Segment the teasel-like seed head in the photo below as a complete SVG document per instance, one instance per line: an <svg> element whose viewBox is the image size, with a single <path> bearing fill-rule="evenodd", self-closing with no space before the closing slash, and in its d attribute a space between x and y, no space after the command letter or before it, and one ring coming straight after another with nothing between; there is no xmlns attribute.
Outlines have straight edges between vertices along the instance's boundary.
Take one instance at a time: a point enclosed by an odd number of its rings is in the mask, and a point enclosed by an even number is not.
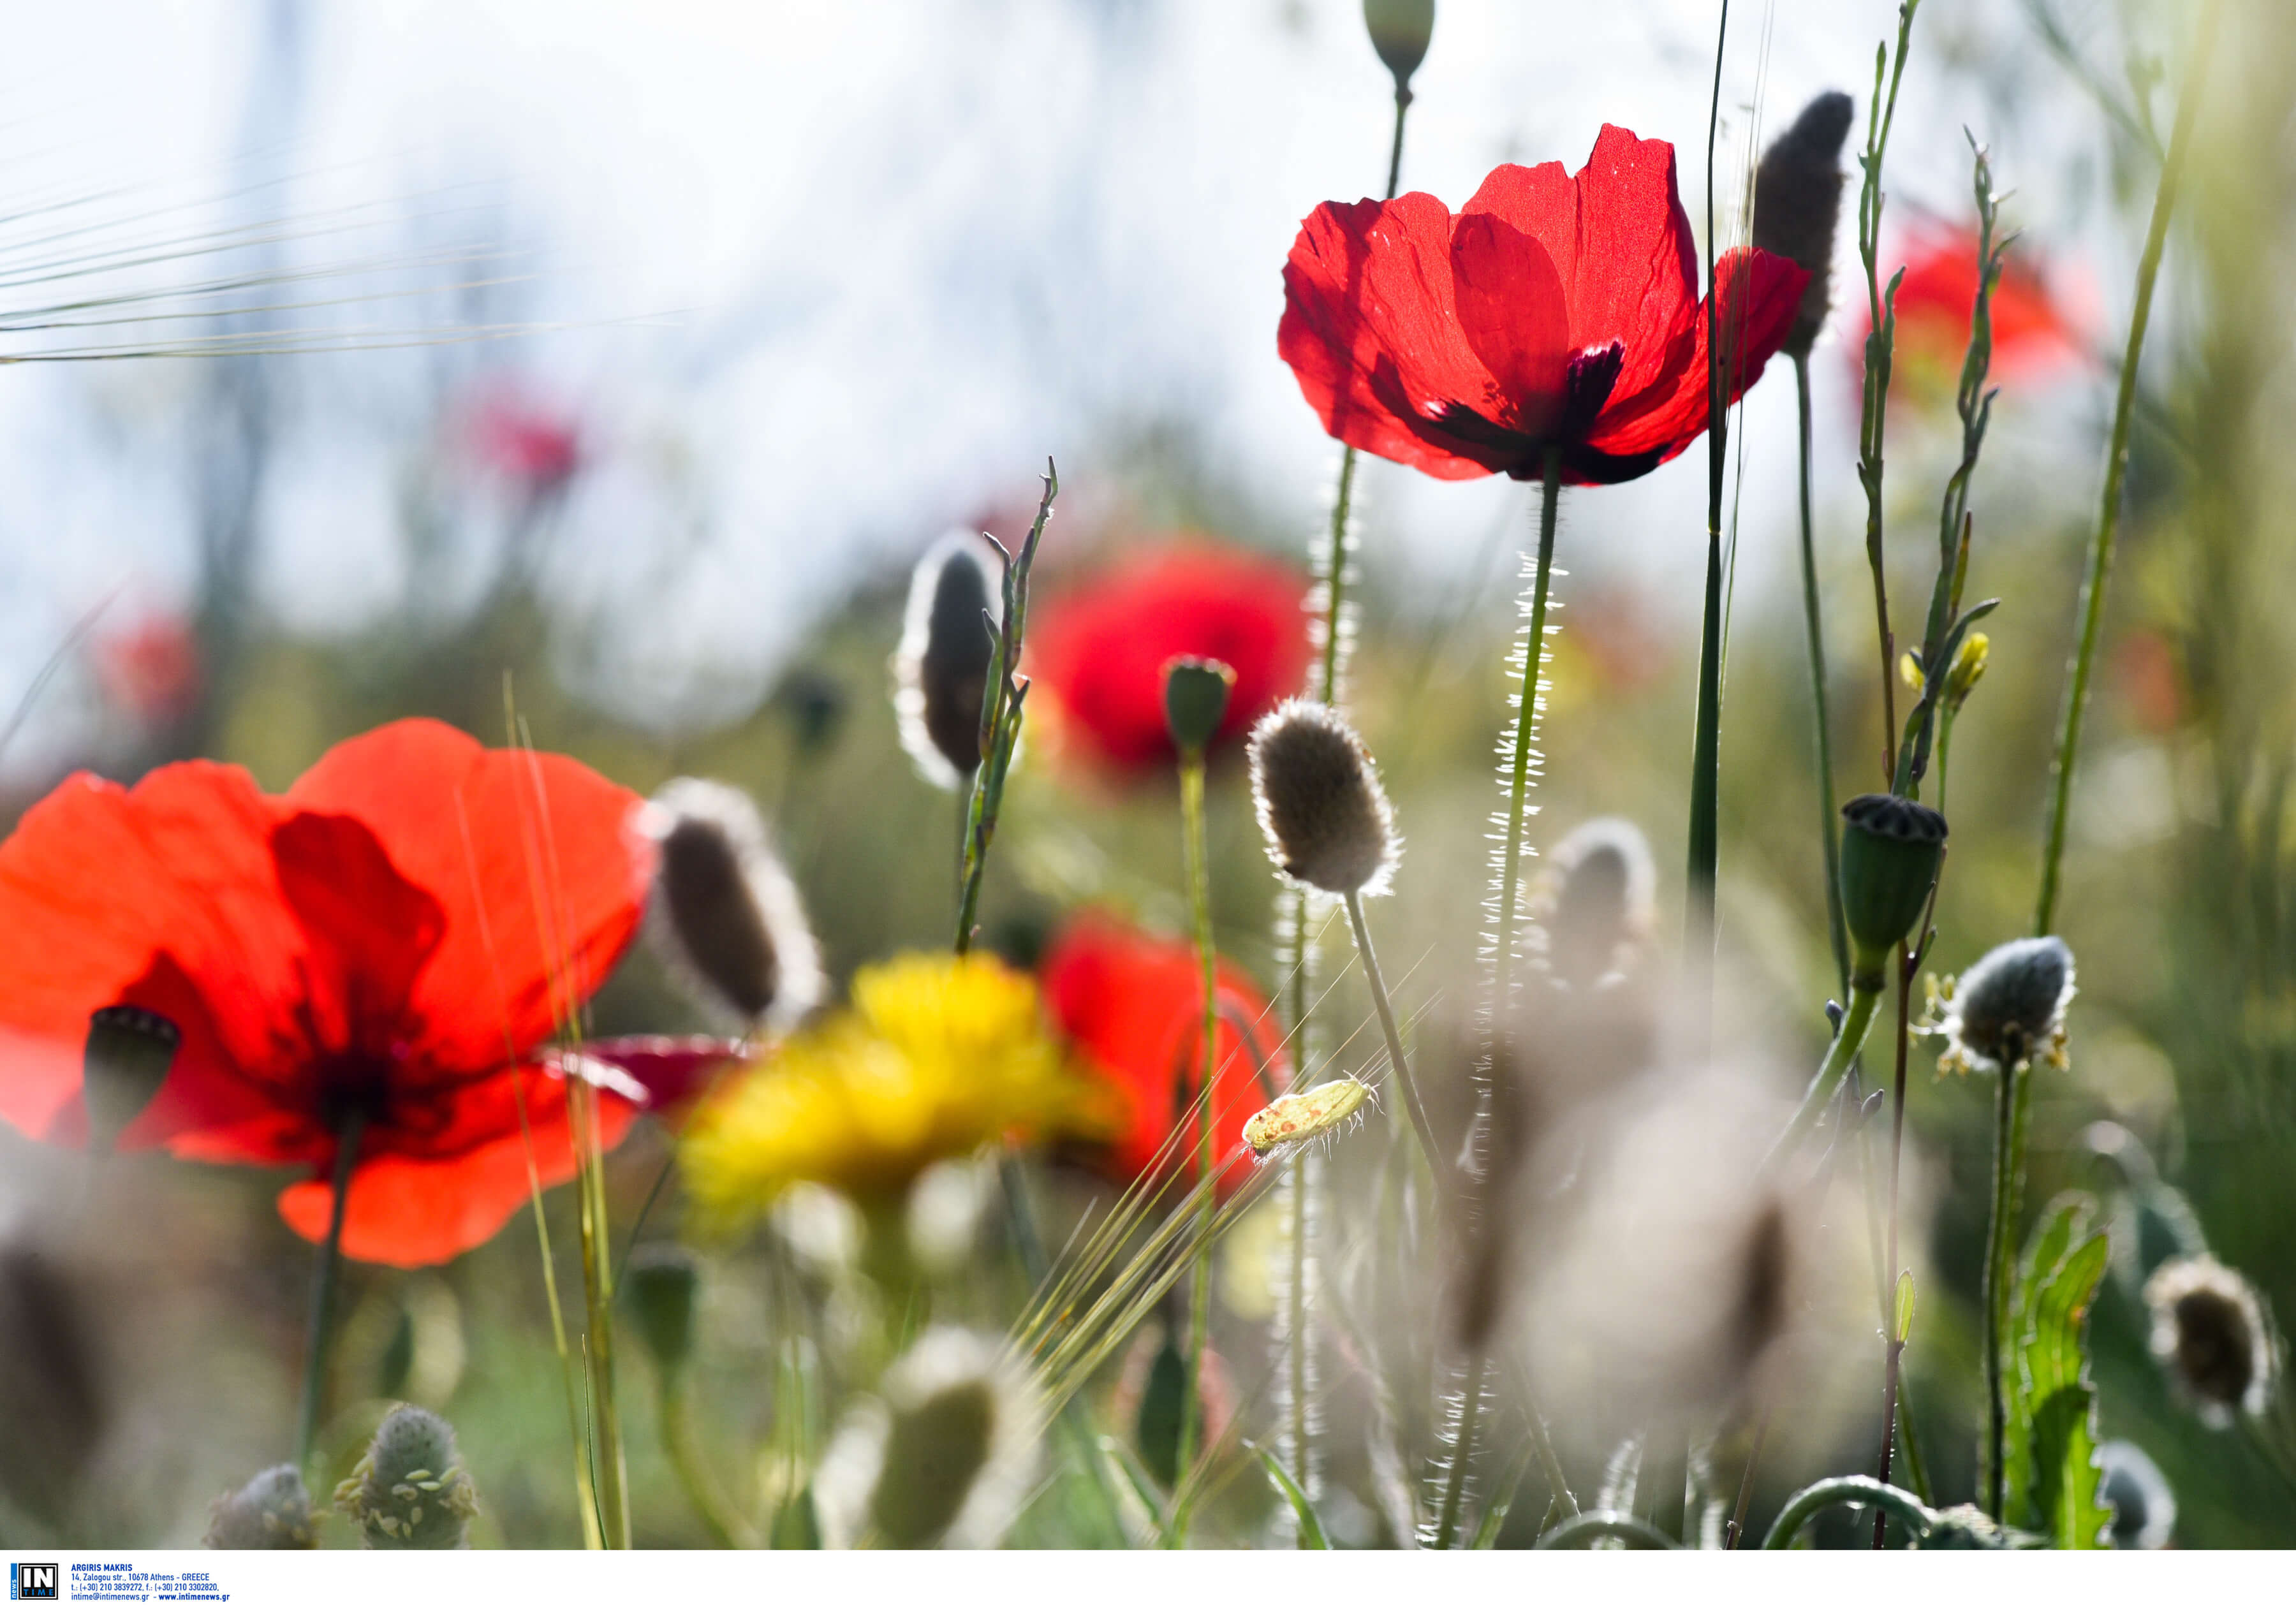
<svg viewBox="0 0 2296 1605"><path fill-rule="evenodd" d="M1840 157L1856 111L1850 96L1837 90L1817 95L1764 154L1756 174L1752 240L1756 248L1790 258L1810 274L1795 320L1783 349L1792 356L1807 356L1830 309L1830 271L1844 184Z"/></svg>
<svg viewBox="0 0 2296 1605"><path fill-rule="evenodd" d="M1587 821L1570 832L1554 850L1538 893L1538 914L1547 964L1555 976L1582 989L1627 967L1647 939L1654 919L1655 872L1646 839L1637 827L1624 818L1606 817Z"/></svg>
<svg viewBox="0 0 2296 1605"><path fill-rule="evenodd" d="M1000 1541L1024 1501L1035 1475L1044 1413L1021 1362L994 1340L959 1329L929 1331L886 1372L878 1396L857 1403L824 1454L814 1485L825 1541L840 1546L865 1543L882 1548L992 1547Z"/></svg>
<svg viewBox="0 0 2296 1605"><path fill-rule="evenodd" d="M209 1550L309 1550L316 1547L316 1523L308 1490L299 1471L291 1464L279 1464L259 1472L241 1488L217 1498L210 1508L210 1520L201 1543Z"/></svg>
<svg viewBox="0 0 2296 1605"><path fill-rule="evenodd" d="M1230 666L1216 659L1182 656L1169 659L1161 667L1167 725L1176 745L1185 753L1202 754L1219 729L1237 676Z"/></svg>
<svg viewBox="0 0 2296 1605"><path fill-rule="evenodd" d="M154 1012L130 1005L113 1005L93 1011L84 1050L83 1100L88 1122L90 1148L97 1152L110 1151L123 1131L147 1109L168 1075L182 1037L175 1023Z"/></svg>
<svg viewBox="0 0 2296 1605"><path fill-rule="evenodd" d="M698 1262L691 1251L676 1243L659 1242L644 1245L632 1253L623 1273L631 1310L642 1339L666 1379L680 1372L691 1353L693 1319L700 1277Z"/></svg>
<svg viewBox="0 0 2296 1605"><path fill-rule="evenodd" d="M1941 1028L1949 1044L1940 1061L1945 1069L2000 1071L2037 1059L2062 1065L2065 1011L2076 990L2073 954L2061 938L2053 936L2014 940L1995 947L1953 982Z"/></svg>
<svg viewBox="0 0 2296 1605"><path fill-rule="evenodd" d="M640 813L640 829L659 845L659 865L648 912L648 934L665 961L701 1003L750 1028L783 1028L799 1020L819 1002L825 986L817 949L794 883L768 842L765 826L746 794L718 782L683 777L663 786Z"/></svg>
<svg viewBox="0 0 2296 1605"><path fill-rule="evenodd" d="M365 1455L334 1493L335 1508L360 1525L366 1548L379 1550L450 1550L468 1547L467 1523L476 1511L475 1492L467 1470L462 1466L452 1427L439 1415L411 1404L398 1404L382 1419Z"/></svg>
<svg viewBox="0 0 2296 1605"><path fill-rule="evenodd" d="M2220 1429L2231 1425L2240 1412L2260 1417L2269 1403L2279 1363L2277 1346L2255 1290L2238 1273L2206 1254L2166 1261L2147 1282L2144 1296L2152 1316L2151 1350L2206 1424Z"/></svg>
<svg viewBox="0 0 2296 1605"><path fill-rule="evenodd" d="M1365 25L1378 55L1395 78L1398 94L1407 93L1408 81L1424 58L1431 41L1434 17L1434 0L1364 0L1363 9Z"/></svg>
<svg viewBox="0 0 2296 1605"><path fill-rule="evenodd" d="M1249 761L1256 808L1273 860L1292 879L1329 893L1377 895L1389 885L1399 852L1391 811L1367 749L1343 715L1324 703L1296 699L1283 702L1259 720L1250 739Z"/></svg>
<svg viewBox="0 0 2296 1605"><path fill-rule="evenodd" d="M1911 935L1923 914L1942 859L1948 828L1943 815L1923 805L1890 794L1867 794L1851 799L1841 808L1844 824L1840 857L1840 884L1844 920L1851 946L1851 986L1873 992L1882 987L1890 949Z"/></svg>
<svg viewBox="0 0 2296 1605"><path fill-rule="evenodd" d="M2173 1535L2177 1506L2172 1488L2154 1462L2136 1443L2115 1439L2101 1444L2098 1454L2103 1476L2102 1498L2115 1511L2110 1528L2115 1548L2122 1550L2158 1550L2166 1547Z"/></svg>
<svg viewBox="0 0 2296 1605"><path fill-rule="evenodd" d="M965 786L980 764L983 701L994 653L990 630L1002 622L1002 587L993 554L982 536L960 529L940 538L921 559L913 574L901 640L894 657L895 703L902 743L927 781L954 791Z"/></svg>

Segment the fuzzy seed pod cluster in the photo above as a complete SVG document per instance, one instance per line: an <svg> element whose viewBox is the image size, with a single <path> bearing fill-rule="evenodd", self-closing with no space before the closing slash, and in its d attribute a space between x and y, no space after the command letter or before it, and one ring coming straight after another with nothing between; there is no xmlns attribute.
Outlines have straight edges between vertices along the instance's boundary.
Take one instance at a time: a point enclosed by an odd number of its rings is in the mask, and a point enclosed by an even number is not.
<svg viewBox="0 0 2296 1605"><path fill-rule="evenodd" d="M1536 915L1548 968L1559 979L1583 989L1627 967L1649 938L1655 916L1655 872L1646 839L1634 823L1620 817L1591 819L1572 831L1554 849L1537 896Z"/></svg>
<svg viewBox="0 0 2296 1605"><path fill-rule="evenodd" d="M749 797L731 786L682 777L665 785L640 813L639 828L659 846L659 865L648 913L648 934L665 962L704 1005L749 1028L783 1028L800 1019L819 1002L825 985L816 948L796 886L769 843L764 824Z"/></svg>
<svg viewBox="0 0 2296 1605"><path fill-rule="evenodd" d="M988 677L995 654L991 631L1003 622L1001 585L987 541L968 530L947 534L928 550L913 572L902 635L893 659L895 705L902 744L928 782L947 790L959 790L968 784L981 760L981 725Z"/></svg>
<svg viewBox="0 0 2296 1605"><path fill-rule="evenodd" d="M2269 1404L2279 1364L2277 1347L2258 1295L2245 1278L2206 1254L2168 1261L2148 1280L2144 1297L2152 1314L2151 1350L2206 1424L2220 1429L2232 1425L2239 1413L2259 1417Z"/></svg>
<svg viewBox="0 0 2296 1605"><path fill-rule="evenodd" d="M1365 746L1344 716L1324 703L1296 699L1283 702L1262 718L1250 737L1249 759L1256 810L1274 862L1292 879L1327 893L1375 895L1386 889L1400 853L1390 807Z"/></svg>
<svg viewBox="0 0 2296 1605"><path fill-rule="evenodd" d="M334 1507L359 1525L367 1548L381 1550L450 1550L468 1547L467 1525L476 1510L475 1492L468 1472L462 1467L453 1429L441 1417L416 1406L400 1404L383 1418L365 1455L334 1493Z"/></svg>
<svg viewBox="0 0 2296 1605"><path fill-rule="evenodd" d="M1790 258L1810 274L1794 323L1782 349L1790 356L1803 357L1809 350L1830 310L1830 271L1845 178L1839 160L1856 109L1849 94L1832 90L1816 96L1764 154L1756 174L1752 242L1758 249Z"/></svg>
<svg viewBox="0 0 2296 1605"><path fill-rule="evenodd" d="M2073 954L2062 939L2053 936L2016 940L1994 947L1952 984L1941 1028L1949 1045L1939 1061L1943 1069L1998 1071L2038 1059L2062 1067L2065 1011L2075 992Z"/></svg>
<svg viewBox="0 0 2296 1605"><path fill-rule="evenodd" d="M211 1507L209 1524L201 1542L209 1550L308 1550L316 1548L316 1524L309 1496L300 1473L291 1464L279 1464L259 1472L241 1488L218 1498Z"/></svg>

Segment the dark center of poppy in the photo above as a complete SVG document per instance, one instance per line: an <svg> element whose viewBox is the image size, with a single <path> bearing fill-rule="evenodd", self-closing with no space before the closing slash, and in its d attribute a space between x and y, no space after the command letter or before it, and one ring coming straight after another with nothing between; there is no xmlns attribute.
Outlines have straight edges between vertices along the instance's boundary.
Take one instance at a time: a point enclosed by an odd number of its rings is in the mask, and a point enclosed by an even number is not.
<svg viewBox="0 0 2296 1605"><path fill-rule="evenodd" d="M1608 400L1623 367L1624 347L1621 341L1614 340L1606 346L1588 348L1572 356L1567 364L1564 403L1553 428L1552 435L1558 442L1575 443L1590 431Z"/></svg>
<svg viewBox="0 0 2296 1605"><path fill-rule="evenodd" d="M369 1126L381 1123L389 1110L391 1069L384 1056L355 1051L337 1057L320 1067L318 1077L318 1113L321 1123L332 1133L341 1134L356 1120Z"/></svg>

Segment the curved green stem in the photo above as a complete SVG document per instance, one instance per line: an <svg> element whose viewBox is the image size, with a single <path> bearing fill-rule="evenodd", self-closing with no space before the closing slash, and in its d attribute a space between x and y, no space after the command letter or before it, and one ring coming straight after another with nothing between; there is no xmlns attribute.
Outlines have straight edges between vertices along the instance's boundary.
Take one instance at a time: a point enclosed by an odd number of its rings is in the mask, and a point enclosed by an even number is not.
<svg viewBox="0 0 2296 1605"><path fill-rule="evenodd" d="M1935 1523L1936 1513L1909 1494L1866 1476L1848 1476L1822 1480L1801 1490L1788 1502L1772 1526L1761 1546L1766 1550L1787 1549L1801 1527L1821 1511L1841 1505L1881 1509L1915 1530L1917 1535L1926 1536Z"/></svg>
<svg viewBox="0 0 2296 1605"><path fill-rule="evenodd" d="M1867 1039L1883 988L1877 983L1871 987L1852 984L1849 1010L1826 1055L1786 1129L1764 1159L1762 1168L1766 1174L1791 1157L1822 1116Z"/></svg>
<svg viewBox="0 0 2296 1605"><path fill-rule="evenodd" d="M364 1114L353 1113L339 1131L332 1185L331 1212L326 1235L319 1249L307 1331L307 1346L294 1463L307 1477L316 1433L332 1330L333 1293L339 1277L340 1240L347 1210L347 1198L366 1122Z"/></svg>
<svg viewBox="0 0 2296 1605"><path fill-rule="evenodd" d="M1411 1124L1437 1183L1439 1209L1446 1200L1442 1190L1446 1169L1439 1158L1439 1146L1402 1044L1390 998L1374 953L1358 892L1351 890L1344 894L1344 901L1391 1066L1400 1086Z"/></svg>
<svg viewBox="0 0 2296 1605"><path fill-rule="evenodd" d="M1183 1479L1190 1476L1197 1447L1202 1359L1209 1338L1210 1226L1218 1190L1210 1184L1215 1167L1214 1092L1217 1078L1218 1013L1216 953L1212 927L1205 823L1205 752L1199 747L1182 754L1180 774L1185 851L1195 939L1201 968L1203 1049L1196 1106L1200 1224L1191 1278L1190 1325L1181 1401L1180 1434L1175 1474ZM1188 1512L1177 1508L1168 1532L1173 1547L1185 1545Z"/></svg>
<svg viewBox="0 0 2296 1605"><path fill-rule="evenodd" d="M1630 1548L1651 1550L1672 1550L1683 1547L1651 1524L1624 1512L1596 1511L1572 1517L1556 1525L1537 1542L1535 1547L1541 1550L1585 1549L1603 1539L1619 1539Z"/></svg>
<svg viewBox="0 0 2296 1605"><path fill-rule="evenodd" d="M757 1529L724 1497L704 1468L694 1433L685 1382L683 1375L664 1375L660 1390L660 1421L663 1451L690 1504L720 1548L753 1549L762 1546Z"/></svg>

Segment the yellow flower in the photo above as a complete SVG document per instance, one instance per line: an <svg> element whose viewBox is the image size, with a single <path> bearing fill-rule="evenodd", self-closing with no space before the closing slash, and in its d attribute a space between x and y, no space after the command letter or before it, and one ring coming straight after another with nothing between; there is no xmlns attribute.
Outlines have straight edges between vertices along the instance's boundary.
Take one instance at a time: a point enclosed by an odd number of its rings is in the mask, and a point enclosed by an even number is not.
<svg viewBox="0 0 2296 1605"><path fill-rule="evenodd" d="M862 1200L896 1200L925 1167L999 1142L1095 1133L1104 1125L1104 1111L1091 1085L1074 1076L1045 1024L1035 982L990 957L906 954L857 973L850 1007L787 1041L771 1059L726 1087L697 1115L681 1145L681 1163L695 1213L705 1227L731 1230L753 1220L785 1186L799 1180L825 1183Z"/></svg>

